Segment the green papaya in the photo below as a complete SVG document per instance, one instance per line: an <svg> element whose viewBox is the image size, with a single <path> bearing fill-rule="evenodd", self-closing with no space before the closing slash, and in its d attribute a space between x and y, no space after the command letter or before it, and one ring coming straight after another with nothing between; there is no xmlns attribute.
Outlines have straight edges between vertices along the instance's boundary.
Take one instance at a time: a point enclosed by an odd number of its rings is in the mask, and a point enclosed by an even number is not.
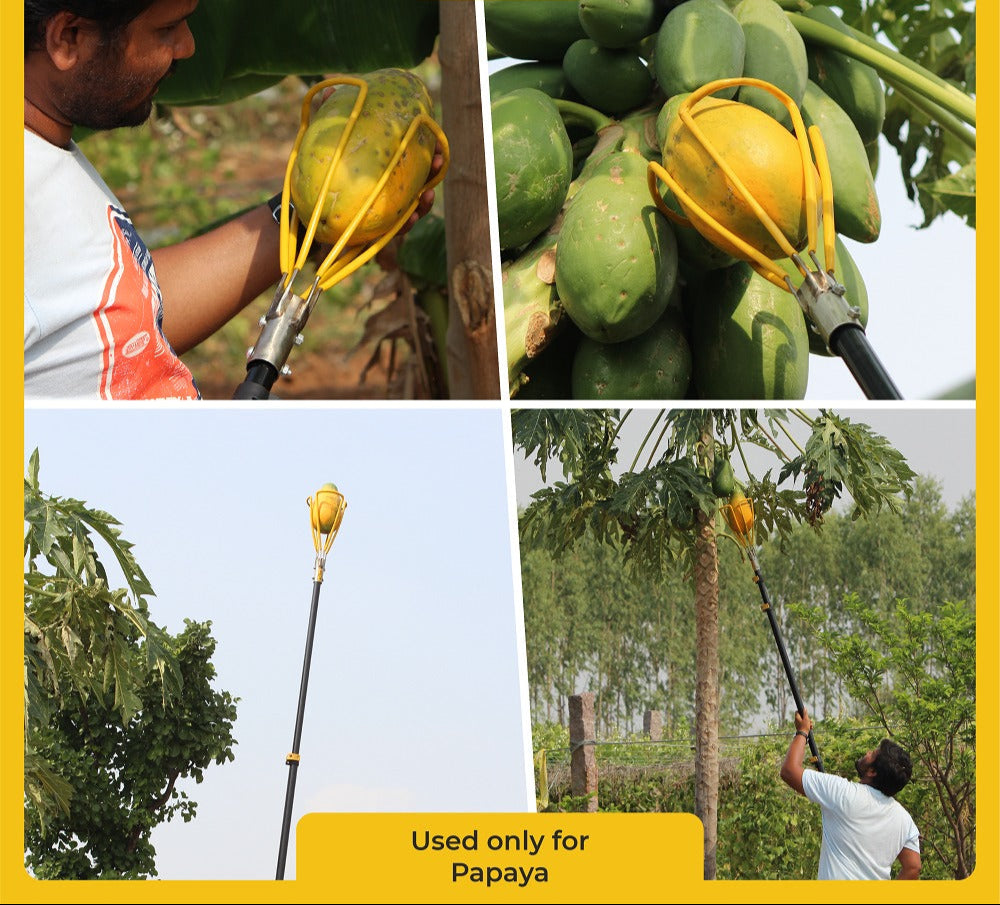
<svg viewBox="0 0 1000 905"><path fill-rule="evenodd" d="M865 151L873 178L877 177L880 157L879 150L879 145L878 138L864 145Z"/></svg>
<svg viewBox="0 0 1000 905"><path fill-rule="evenodd" d="M573 42L586 36L580 23L577 0L484 0L484 16L487 41L502 54L516 59L549 62L561 62L566 51Z"/></svg>
<svg viewBox="0 0 1000 905"><path fill-rule="evenodd" d="M293 166L290 183L292 200L301 218L307 222L318 203L323 205L315 238L331 245L339 240L378 183L416 115L432 116L433 109L428 92L420 78L403 69L385 69L366 74L367 94L324 198L319 198L327 172L360 92L354 85L338 85L313 116L304 135ZM427 182L437 139L431 129L423 125L348 240L348 246L363 245L384 235L415 201Z"/></svg>
<svg viewBox="0 0 1000 905"><path fill-rule="evenodd" d="M520 88L534 88L555 99L575 97L565 76L561 63L522 62L499 70L489 76L490 97L492 101L507 93Z"/></svg>
<svg viewBox="0 0 1000 905"><path fill-rule="evenodd" d="M865 145L875 142L881 132L886 113L886 104L884 90L877 72L870 66L824 46L811 44L807 40L806 45L810 78L848 114L854 124ZM807 17L849 35L851 31L832 10L824 6L814 6L803 14Z"/></svg>
<svg viewBox="0 0 1000 905"><path fill-rule="evenodd" d="M657 116L655 127L656 136L661 152L665 148L667 136L674 120L677 116L680 105L689 97L691 92L685 92L670 97L662 107Z"/></svg>
<svg viewBox="0 0 1000 905"><path fill-rule="evenodd" d="M718 79L739 77L744 73L745 37L740 23L727 7L716 0L689 0L669 11L657 34L653 58L653 67L657 83L668 98L678 94L691 92L705 84ZM736 87L713 95L727 100L735 96Z"/></svg>
<svg viewBox="0 0 1000 905"><path fill-rule="evenodd" d="M841 238L837 236L835 242L834 276L845 288L845 300L851 305L859 308L862 327L867 325L869 312L869 300L866 286L860 271ZM810 352L814 354L828 356L832 354L816 331L810 327L808 331ZM775 261L792 277L793 286L799 286L802 280L802 276L793 262L788 258ZM827 269L825 251L821 243L817 253L823 270ZM811 269L814 265L806 255L803 260Z"/></svg>
<svg viewBox="0 0 1000 905"><path fill-rule="evenodd" d="M512 385L511 394L519 400L572 400L571 374L573 362L577 348L584 338L578 329L566 318L562 327L540 354L526 365L516 385Z"/></svg>
<svg viewBox="0 0 1000 905"><path fill-rule="evenodd" d="M705 399L796 399L804 397L808 379L809 342L805 322L795 297L761 277L746 263L740 262L732 267L707 273L702 280L690 287L697 297L687 300L692 309L691 343L694 365L693 384L698 397Z"/></svg>
<svg viewBox="0 0 1000 905"><path fill-rule="evenodd" d="M565 127L553 100L536 89L522 88L503 95L491 104L499 238L502 249L520 247L549 227L558 215L568 191L573 169L573 153Z"/></svg>
<svg viewBox="0 0 1000 905"><path fill-rule="evenodd" d="M795 104L801 103L808 76L808 65L804 42L781 8L775 0L741 0L732 11L743 29L745 40L745 52L743 76L766 81L787 93ZM770 94L759 88L742 87L739 91L738 99L767 113L787 126L791 126L791 118L784 105Z"/></svg>
<svg viewBox="0 0 1000 905"><path fill-rule="evenodd" d="M553 268L557 235L545 233L532 242L517 258L503 262L501 269L501 278L509 378L513 380L529 363L540 355L561 326L562 309L555 295Z"/></svg>
<svg viewBox="0 0 1000 905"><path fill-rule="evenodd" d="M674 231L678 246L680 271L686 278L690 278L692 272L702 272L731 266L738 260L712 243L691 226L670 221ZM669 208L680 215L684 216L683 210L670 188L663 187L663 198Z"/></svg>
<svg viewBox="0 0 1000 905"><path fill-rule="evenodd" d="M588 37L605 48L620 49L635 44L645 37L655 32L658 24L662 19L657 0L579 0L578 13L581 26Z"/></svg>
<svg viewBox="0 0 1000 905"><path fill-rule="evenodd" d="M642 400L646 399L671 400L684 398L690 381L692 362L690 347L684 332L679 313L669 308L656 323L635 338L619 343L603 343L584 336L577 350L572 369L572 390L574 399L613 400Z"/></svg>
<svg viewBox="0 0 1000 905"><path fill-rule="evenodd" d="M578 190L565 214L559 234L555 263L557 295L571 318L586 336L604 342L620 342L639 335L655 323L667 307L677 276L677 245L671 226L650 200L645 178L632 176L626 169L621 175L594 175Z"/></svg>
<svg viewBox="0 0 1000 905"><path fill-rule="evenodd" d="M653 86L652 78L643 60L633 50L615 50L602 47L590 39L584 39L573 43L567 51L563 61L563 67L568 81L585 103L604 113L611 115L621 114L642 105L650 96Z"/></svg>
<svg viewBox="0 0 1000 905"><path fill-rule="evenodd" d="M822 136L830 166L833 185L835 225L838 232L859 242L870 243L878 238L881 226L880 208L865 148L853 123L846 113L810 79L801 104L802 117L807 127L817 126Z"/></svg>
<svg viewBox="0 0 1000 905"><path fill-rule="evenodd" d="M716 461L712 481L713 491L718 498L729 498L732 493L736 490L734 470L730 461L728 458L721 458Z"/></svg>

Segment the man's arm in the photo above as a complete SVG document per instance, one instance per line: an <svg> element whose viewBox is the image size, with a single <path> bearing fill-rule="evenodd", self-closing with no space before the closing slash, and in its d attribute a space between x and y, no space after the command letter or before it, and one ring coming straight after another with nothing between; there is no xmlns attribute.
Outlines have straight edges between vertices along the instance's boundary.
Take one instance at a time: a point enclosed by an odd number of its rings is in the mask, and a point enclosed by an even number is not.
<svg viewBox="0 0 1000 905"><path fill-rule="evenodd" d="M895 879L900 880L913 880L918 879L921 869L921 858L919 852L913 850L905 847L899 854L898 858L901 868Z"/></svg>
<svg viewBox="0 0 1000 905"><path fill-rule="evenodd" d="M790 744L779 774L783 781L799 794L804 795L802 779L804 770L803 765L807 737L812 725L807 713L804 708L802 714L795 712L795 721L796 733Z"/></svg>
<svg viewBox="0 0 1000 905"><path fill-rule="evenodd" d="M176 352L183 353L211 335L279 279L279 228L267 204L262 204L212 231L153 252L157 279L163 295L164 333ZM426 190L420 197L417 208L398 234L403 235L423 216L430 211L434 201L434 190ZM443 153L438 145L432 160L430 175L436 174L443 166Z"/></svg>
<svg viewBox="0 0 1000 905"><path fill-rule="evenodd" d="M270 286L276 283L280 275L278 252L279 229L267 205L263 204L212 231L153 252L157 279L163 295L164 333L176 351L183 353L212 334Z"/></svg>

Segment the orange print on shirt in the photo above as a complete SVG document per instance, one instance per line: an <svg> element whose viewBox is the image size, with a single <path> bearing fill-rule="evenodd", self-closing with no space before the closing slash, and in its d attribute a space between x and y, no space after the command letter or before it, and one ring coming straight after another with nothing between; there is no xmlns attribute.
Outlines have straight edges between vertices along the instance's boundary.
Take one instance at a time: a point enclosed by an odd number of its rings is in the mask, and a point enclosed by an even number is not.
<svg viewBox="0 0 1000 905"><path fill-rule="evenodd" d="M113 265L106 281L100 304L94 316L103 347L100 397L107 399L197 398L199 394L189 370L177 357L162 334L162 307L160 291L155 281L151 255L126 213L109 205L108 216L113 248Z"/></svg>

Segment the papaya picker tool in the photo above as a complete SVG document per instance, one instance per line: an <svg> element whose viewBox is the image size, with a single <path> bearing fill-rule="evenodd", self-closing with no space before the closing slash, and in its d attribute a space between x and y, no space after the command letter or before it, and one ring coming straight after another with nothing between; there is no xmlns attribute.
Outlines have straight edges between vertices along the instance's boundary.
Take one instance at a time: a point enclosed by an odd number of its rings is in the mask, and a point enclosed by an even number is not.
<svg viewBox="0 0 1000 905"><path fill-rule="evenodd" d="M247 376L234 393L234 399L267 399L278 376L291 373L285 364L292 348L303 341L302 331L322 292L344 279L373 258L397 234L417 208L421 194L441 183L449 164L448 141L441 127L425 112L414 116L381 175L319 265L304 292L296 286L314 244L325 204L336 175L346 173L352 156L346 152L351 135L363 113L370 85L363 77L341 75L323 80L310 88L302 101L299 128L286 168L281 197L279 251L281 274L270 306L259 322L261 330L256 343L248 350ZM291 200L292 174L307 131L313 119L312 102L318 92L339 86L356 86L357 96L326 169L317 200L307 222L302 222ZM431 174L403 211L379 237L363 242L353 241L362 222L392 178L399 162L418 141L418 135L422 129L429 129L442 149L443 163L438 173ZM300 240L300 222L305 231Z"/></svg>
<svg viewBox="0 0 1000 905"><path fill-rule="evenodd" d="M793 698L798 713L804 713L805 709L772 604L768 591L761 573L755 550L754 511L752 500L736 491L722 508L723 514L737 541L746 552L754 572L754 580L758 587L762 601L761 608L767 616L780 658ZM823 773L823 761L811 728L807 740L814 764L817 770Z"/></svg>
<svg viewBox="0 0 1000 905"><path fill-rule="evenodd" d="M298 765L300 761L299 750L302 732L306 698L321 586L323 581L326 557L339 530L346 507L346 499L333 483L326 483L313 496L308 498L312 536L316 554L313 589L292 746L292 750L286 757L286 763L289 767L276 873L276 880L284 879Z"/></svg>
<svg viewBox="0 0 1000 905"><path fill-rule="evenodd" d="M711 82L696 90L680 104L677 117L709 159L704 161L705 168L725 180L728 193L724 208L716 208L715 214L706 209L705 198L694 198L666 168L652 160L648 168L648 186L655 204L668 219L690 226L716 246L749 263L762 277L795 295L812 329L817 332L832 353L842 358L868 399L901 399L901 394L869 343L860 320L860 310L846 298L844 286L835 279L835 234L832 179L825 147L819 130L815 125L806 130L798 105L784 92L764 80L749 78L730 78ZM788 109L802 163L808 253L816 269L811 269L773 219L697 123L695 105L716 92L738 86L757 87L772 95ZM797 268L803 280L796 288L788 274L760 246L777 247ZM728 216L736 208L760 222L769 238L748 238L745 223ZM679 215L666 205L657 185L657 177L668 185L686 216ZM820 219L826 266L825 270L816 255Z"/></svg>

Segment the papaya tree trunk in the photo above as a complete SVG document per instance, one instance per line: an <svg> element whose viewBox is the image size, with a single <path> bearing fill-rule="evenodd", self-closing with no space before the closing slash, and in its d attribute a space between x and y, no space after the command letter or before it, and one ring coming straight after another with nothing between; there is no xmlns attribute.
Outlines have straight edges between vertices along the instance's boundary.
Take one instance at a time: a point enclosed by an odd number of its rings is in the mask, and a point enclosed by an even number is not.
<svg viewBox="0 0 1000 905"><path fill-rule="evenodd" d="M699 510L697 514L694 571L696 618L695 767L695 812L704 825L704 879L714 879L716 874L717 827L719 779L719 675L718 554L714 518ZM711 475L714 460L713 415L709 412L702 427L697 457Z"/></svg>
<svg viewBox="0 0 1000 905"><path fill-rule="evenodd" d="M449 394L452 398L500 398L497 338L492 273L482 106L481 102L475 4L439 0L442 124L451 149L451 164L444 184L449 302L447 345Z"/></svg>

